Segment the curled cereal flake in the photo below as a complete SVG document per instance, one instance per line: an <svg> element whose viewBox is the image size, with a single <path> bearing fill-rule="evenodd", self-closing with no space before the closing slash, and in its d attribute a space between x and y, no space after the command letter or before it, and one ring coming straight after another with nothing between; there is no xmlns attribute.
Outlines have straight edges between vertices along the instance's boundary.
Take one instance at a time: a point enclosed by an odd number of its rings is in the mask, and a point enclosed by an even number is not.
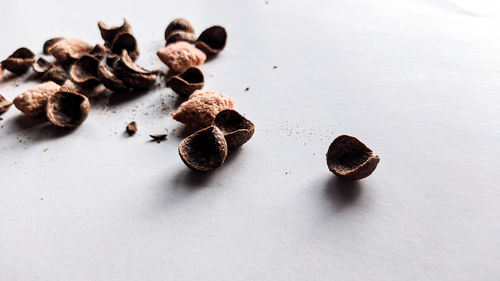
<svg viewBox="0 0 500 281"><path fill-rule="evenodd" d="M224 48L226 44L227 38L227 33L224 27L220 26L212 26L201 33L197 40L196 47L200 49L208 55L214 55L220 53Z"/></svg>
<svg viewBox="0 0 500 281"><path fill-rule="evenodd" d="M180 42L173 43L157 51L157 54L161 61L165 63L172 71L180 73L186 71L189 67L196 66L200 65L204 63L206 59L206 55L201 51L187 42L180 41Z"/></svg>
<svg viewBox="0 0 500 281"><path fill-rule="evenodd" d="M131 59L134 60L139 56L139 52L137 42L135 38L131 33L123 32L124 33L119 33L115 38L111 46L111 49L113 53L117 54L121 54L122 50L126 50Z"/></svg>
<svg viewBox="0 0 500 281"><path fill-rule="evenodd" d="M40 74L42 74L46 72L51 68L55 65L54 64L41 57L33 64L33 66L32 67L35 73Z"/></svg>
<svg viewBox="0 0 500 281"><path fill-rule="evenodd" d="M234 106L234 100L230 97L215 91L207 90L197 90L191 95L189 99L181 104L177 110L172 115L174 119L185 124L192 129L197 129L206 127L211 125L219 112L226 109L232 109Z"/></svg>
<svg viewBox="0 0 500 281"><path fill-rule="evenodd" d="M166 29L165 30L165 38L168 42L168 39L173 32L180 31L194 35L195 31L194 29L188 20L181 18L177 18L170 22Z"/></svg>
<svg viewBox="0 0 500 281"><path fill-rule="evenodd" d="M228 150L226 141L222 132L216 126L211 126L198 131L184 139L180 144L178 148L179 154L183 162L190 168L202 172L206 172L211 171L221 166L224 162L227 156Z"/></svg>
<svg viewBox="0 0 500 281"><path fill-rule="evenodd" d="M28 71L31 66L35 63L35 54L27 48L23 47L18 49L11 55L6 59L1 62L1 67L10 71L16 74L22 74Z"/></svg>
<svg viewBox="0 0 500 281"><path fill-rule="evenodd" d="M16 107L25 114L31 116L35 116L40 114L44 112L48 97L60 89L59 85L51 81L49 81L37 85L27 90L15 98L13 102Z"/></svg>
<svg viewBox="0 0 500 281"><path fill-rule="evenodd" d="M61 85L65 81L67 80L67 75L64 69L59 65L55 65L52 63L40 57L37 61L33 66L33 71L41 76L42 81L52 81L56 83Z"/></svg>
<svg viewBox="0 0 500 281"><path fill-rule="evenodd" d="M84 55L79 59L71 66L69 71L69 75L73 82L77 84L82 87L91 87L95 86L101 82L97 77L98 75L98 70L99 60L91 55Z"/></svg>
<svg viewBox="0 0 500 281"><path fill-rule="evenodd" d="M100 31L101 35L107 46L111 46L117 35L124 32L129 33L133 33L132 28L131 26L126 19L123 19L123 24L120 26L110 26L101 21L102 22L98 22L98 27Z"/></svg>
<svg viewBox="0 0 500 281"><path fill-rule="evenodd" d="M88 54L93 56L100 60L106 56L110 51L109 48L106 47L99 44L98 44L94 46L94 47Z"/></svg>
<svg viewBox="0 0 500 281"><path fill-rule="evenodd" d="M119 92L128 90L128 87L124 84L122 80L118 79L108 68L105 63L101 62L100 61L98 68L98 77L105 87L113 91Z"/></svg>
<svg viewBox="0 0 500 281"><path fill-rule="evenodd" d="M50 96L47 102L46 109L46 113L50 122L59 127L77 127L87 118L90 108L90 104L88 98L81 94L69 91L58 91Z"/></svg>
<svg viewBox="0 0 500 281"><path fill-rule="evenodd" d="M254 134L255 128L254 124L249 120L240 114L236 111L231 109L227 109L218 113L214 121L214 125L220 129L223 133L225 137L227 143L229 147L238 147L242 145L248 141Z"/></svg>
<svg viewBox="0 0 500 281"><path fill-rule="evenodd" d="M62 64L67 64L72 62L78 59L83 55L91 51L92 51L93 47L84 41L80 39L72 38L64 38L54 43L48 50L49 53L56 58L57 61Z"/></svg>
<svg viewBox="0 0 500 281"><path fill-rule="evenodd" d="M186 41L184 42L194 43L196 42L196 38L194 34L193 33L189 33L184 31L179 30L171 33L166 39L166 45L180 41Z"/></svg>
<svg viewBox="0 0 500 281"><path fill-rule="evenodd" d="M47 55L49 54L48 49L54 45L54 44L62 39L65 39L62 37L54 37L56 38L52 38L46 41L43 46L43 52L46 56Z"/></svg>
<svg viewBox="0 0 500 281"><path fill-rule="evenodd" d="M42 81L52 81L60 85L62 85L67 79L68 81L68 77L65 71L61 66L57 65L52 67L46 72L42 75Z"/></svg>
<svg viewBox="0 0 500 281"><path fill-rule="evenodd" d="M341 135L334 140L329 147L326 155L328 168L336 175L347 180L357 180L370 176L377 166L380 160L379 156L374 156L372 150L356 138L351 136Z"/></svg>
<svg viewBox="0 0 500 281"><path fill-rule="evenodd" d="M199 68L195 67L191 67L184 72L178 75L176 75L169 79L168 86L178 94L184 96L188 96L192 94L196 90L203 88L204 84L204 77L202 72Z"/></svg>
<svg viewBox="0 0 500 281"><path fill-rule="evenodd" d="M123 50L120 59L116 61L114 65L114 69L113 73L116 77L124 82L124 84L131 88L136 89L145 89L149 88L155 84L157 77L159 71L150 71L143 68L138 65L131 59L126 50Z"/></svg>

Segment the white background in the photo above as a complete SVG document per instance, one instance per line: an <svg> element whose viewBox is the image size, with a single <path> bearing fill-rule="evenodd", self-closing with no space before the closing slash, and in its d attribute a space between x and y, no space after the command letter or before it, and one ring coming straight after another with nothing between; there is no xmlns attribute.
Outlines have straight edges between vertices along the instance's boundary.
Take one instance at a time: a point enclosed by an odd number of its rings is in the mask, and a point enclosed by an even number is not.
<svg viewBox="0 0 500 281"><path fill-rule="evenodd" d="M237 108L256 124L256 134L245 146L231 155L221 170L202 176L186 168L176 153L183 127L169 116L179 101L169 88L159 87L136 97L105 96L94 100L87 122L71 133L61 132L40 119L26 118L14 107L2 116L0 135L0 280L107 280L441 280L500 280L500 33L498 1L395 0L365 1L199 1L2 1L0 58L5 58L22 45L41 53L42 42L54 36L79 37L93 44L102 43L96 23L100 20L117 26L125 16L133 26L142 53L137 63L145 67L166 70L154 53L164 44L163 33L168 22L177 17L189 18L198 32L216 23L228 28L228 45L220 56L202 66L206 79L205 89L218 90L235 98ZM327 169L325 155L329 143L340 134L353 134L380 155L382 161L370 178L351 183L340 182ZM29 75L7 81L5 75L0 92L10 100L34 83ZM140 131L133 137L124 136L125 124L136 119ZM149 141L148 134L164 132L168 128L168 140L159 144Z"/></svg>

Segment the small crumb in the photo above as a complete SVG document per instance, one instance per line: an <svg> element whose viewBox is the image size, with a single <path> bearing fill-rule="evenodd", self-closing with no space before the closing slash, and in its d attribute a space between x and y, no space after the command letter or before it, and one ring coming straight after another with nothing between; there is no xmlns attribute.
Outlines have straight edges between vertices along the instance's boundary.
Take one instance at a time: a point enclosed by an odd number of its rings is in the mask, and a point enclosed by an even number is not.
<svg viewBox="0 0 500 281"><path fill-rule="evenodd" d="M265 1L266 6L268 3L269 5L269 1Z"/></svg>
<svg viewBox="0 0 500 281"><path fill-rule="evenodd" d="M43 201L44 200L43 197L39 199Z"/></svg>
<svg viewBox="0 0 500 281"><path fill-rule="evenodd" d="M2 121L4 119L0 117L0 121Z"/></svg>
<svg viewBox="0 0 500 281"><path fill-rule="evenodd" d="M44 148L43 151L44 152L48 151L50 149L48 148Z"/></svg>
<svg viewBox="0 0 500 281"><path fill-rule="evenodd" d="M272 69L277 69L279 67L276 65L272 67L274 68Z"/></svg>
<svg viewBox="0 0 500 281"><path fill-rule="evenodd" d="M246 87L245 90L245 91L249 91L250 89L250 87Z"/></svg>
<svg viewBox="0 0 500 281"><path fill-rule="evenodd" d="M126 127L126 131L130 137L131 136L134 135L137 131L137 125L135 121L133 121L129 123Z"/></svg>

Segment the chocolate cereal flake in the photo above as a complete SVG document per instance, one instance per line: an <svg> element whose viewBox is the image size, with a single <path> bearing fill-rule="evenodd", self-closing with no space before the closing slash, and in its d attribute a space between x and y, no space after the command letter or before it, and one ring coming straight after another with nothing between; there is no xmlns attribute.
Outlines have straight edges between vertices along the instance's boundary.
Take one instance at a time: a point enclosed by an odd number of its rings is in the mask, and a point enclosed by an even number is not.
<svg viewBox="0 0 500 281"><path fill-rule="evenodd" d="M228 146L232 148L241 146L249 140L253 136L255 129L254 124L249 120L236 111L231 109L227 109L218 113L214 121L214 125L220 129L223 133L227 142Z"/></svg>
<svg viewBox="0 0 500 281"><path fill-rule="evenodd" d="M87 118L90 108L90 104L88 98L81 94L69 91L59 91L49 97L46 108L46 113L49 120L55 125L59 127L66 127L70 128L79 126Z"/></svg>
<svg viewBox="0 0 500 281"><path fill-rule="evenodd" d="M91 51L93 47L84 41L80 39L72 38L64 38L54 43L48 50L49 54L55 57L58 62L62 64L68 64L73 62L80 58L83 55Z"/></svg>
<svg viewBox="0 0 500 281"><path fill-rule="evenodd" d="M31 66L35 63L35 54L27 48L23 47L18 49L11 55L6 59L1 62L1 67L10 71L16 74L22 74L28 71Z"/></svg>
<svg viewBox="0 0 500 281"><path fill-rule="evenodd" d="M172 33L180 31L190 34L194 34L195 32L194 28L193 27L188 20L181 18L177 18L170 22L166 29L165 28L164 36L165 34L165 38L168 42L168 39Z"/></svg>
<svg viewBox="0 0 500 281"><path fill-rule="evenodd" d="M226 141L222 132L216 126L211 126L198 131L184 139L180 144L178 148L179 154L182 160L188 167L197 171L204 172L211 171L221 166L224 162L227 156L228 150Z"/></svg>
<svg viewBox="0 0 500 281"><path fill-rule="evenodd" d="M150 71L145 69L134 63L128 54L126 50L123 50L120 59L115 63L115 67L113 72L116 76L116 77L124 82L124 84L134 89L145 89L149 88L155 84L159 71Z"/></svg>
<svg viewBox="0 0 500 281"><path fill-rule="evenodd" d="M43 54L48 55L49 53L48 51L50 47L51 47L57 42L65 38L61 37L54 37L56 38L52 38L46 41L43 46Z"/></svg>
<svg viewBox="0 0 500 281"><path fill-rule="evenodd" d="M356 138L351 136L341 135L334 140L329 147L326 155L328 168L336 175L347 180L358 180L367 177L373 173L380 160L379 156L374 156L372 150Z"/></svg>
<svg viewBox="0 0 500 281"><path fill-rule="evenodd" d="M195 67L191 67L184 72L178 75L176 75L169 79L168 86L175 92L180 95L184 96L188 96L192 94L196 90L202 89L204 85L204 77L202 72L199 68Z"/></svg>
<svg viewBox="0 0 500 281"><path fill-rule="evenodd" d="M211 125L219 112L225 109L232 109L234 106L234 100L230 97L216 91L208 90L197 90L190 96L188 100L182 103L177 110L172 115L174 119L185 124L192 129L200 129Z"/></svg>
<svg viewBox="0 0 500 281"><path fill-rule="evenodd" d="M163 48L157 51L157 55L161 61L167 65L172 71L179 73L186 71L189 67L196 66L200 65L204 63L206 59L206 55L201 51L192 45L187 42L180 41L175 43L170 44Z"/></svg>
<svg viewBox="0 0 500 281"><path fill-rule="evenodd" d="M95 86L101 82L98 78L98 70L99 60L93 56L87 54L78 59L70 68L69 75L73 82L82 87L91 87Z"/></svg>
<svg viewBox="0 0 500 281"><path fill-rule="evenodd" d="M35 116L40 114L44 112L47 101L50 95L51 95L59 90L60 86L52 81L48 81L37 85L27 90L16 97L13 101L16 108L17 108L25 114L31 116Z"/></svg>
<svg viewBox="0 0 500 281"><path fill-rule="evenodd" d="M118 34L123 33L132 33L132 28L131 26L126 19L123 19L123 24L120 26L110 26L101 21L99 22L98 23L98 27L100 31L102 37L108 47L110 47Z"/></svg>
<svg viewBox="0 0 500 281"><path fill-rule="evenodd" d="M127 91L128 87L124 84L122 80L118 79L107 66L104 62L100 62L98 68L98 77L105 87L113 91L118 92Z"/></svg>
<svg viewBox="0 0 500 281"><path fill-rule="evenodd" d="M214 55L220 53L224 48L226 44L227 38L227 33L224 27L220 26L212 26L201 33L197 40L196 47L200 49L208 55Z"/></svg>

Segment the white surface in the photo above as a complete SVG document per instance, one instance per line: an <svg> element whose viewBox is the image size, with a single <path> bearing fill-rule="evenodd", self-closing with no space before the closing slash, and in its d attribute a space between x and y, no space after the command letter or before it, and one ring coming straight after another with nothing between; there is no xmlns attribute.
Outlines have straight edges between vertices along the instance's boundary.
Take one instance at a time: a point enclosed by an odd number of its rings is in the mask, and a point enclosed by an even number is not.
<svg viewBox="0 0 500 281"><path fill-rule="evenodd" d="M133 25L142 52L138 63L150 69L161 65L154 52L163 45L163 30L171 19L180 16L190 19L198 32L216 23L228 27L228 44L222 55L202 67L207 78L206 87L234 96L239 111L246 114L258 127L254 137L219 170L205 177L187 170L176 153L182 127L169 117L177 99L170 89L159 88L133 99L105 98L95 104L86 122L77 130L65 136L44 123L25 118L13 107L2 117L0 133L0 280L427 280L500 280L500 147L500 109L500 11L497 1L413 1L268 1L113 1L90 1L69 3L58 1L3 1L2 5L0 57L4 58L21 45L40 51L44 40L54 36L78 37L93 43L102 42L96 24L98 20L117 25L125 16ZM380 165L371 177L353 184L340 183L327 169L324 154L332 139L343 133L356 136L381 156ZM10 99L32 84L1 83L0 92ZM130 139L123 134L126 123L136 119L140 132ZM169 129L168 141L158 144L149 142L148 134L162 132Z"/></svg>

